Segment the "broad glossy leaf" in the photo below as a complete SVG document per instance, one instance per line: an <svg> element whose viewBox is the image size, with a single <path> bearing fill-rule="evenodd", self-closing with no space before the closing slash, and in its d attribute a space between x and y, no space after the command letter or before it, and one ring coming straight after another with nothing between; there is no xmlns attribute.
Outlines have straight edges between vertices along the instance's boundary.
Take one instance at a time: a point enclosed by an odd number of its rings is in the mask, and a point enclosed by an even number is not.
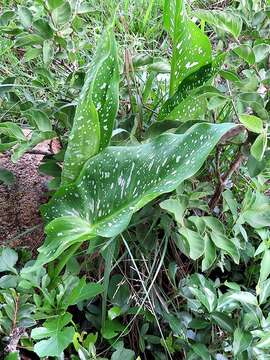
<svg viewBox="0 0 270 360"><path fill-rule="evenodd" d="M102 335L105 339L111 339L115 337L121 332L125 329L124 325L117 320L118 319L111 320L107 319L105 322L105 324L101 331Z"/></svg>
<svg viewBox="0 0 270 360"><path fill-rule="evenodd" d="M234 323L232 318L225 314L226 313L216 311L211 314L211 318L222 328L227 331L232 333L234 330Z"/></svg>
<svg viewBox="0 0 270 360"><path fill-rule="evenodd" d="M0 272L3 272L12 270L18 260L18 256L16 252L12 249L8 248L3 248L0 257Z"/></svg>
<svg viewBox="0 0 270 360"><path fill-rule="evenodd" d="M15 288L17 285L18 279L16 275L5 275L1 277L0 278L0 288L6 289L11 288Z"/></svg>
<svg viewBox="0 0 270 360"><path fill-rule="evenodd" d="M61 5L54 8L51 14L52 18L53 21L56 26L59 26L64 24L70 20L71 14L71 7L68 1L64 1Z"/></svg>
<svg viewBox="0 0 270 360"><path fill-rule="evenodd" d="M160 202L160 207L165 210L172 214L177 222L183 226L184 224L183 222L184 218L184 214L187 208L188 204L188 198L183 196L181 199L172 199L172 198L165 200L161 203Z"/></svg>
<svg viewBox="0 0 270 360"><path fill-rule="evenodd" d="M255 55L252 48L250 46L243 44L232 50L236 53L236 54L244 60L250 65L254 64L255 62Z"/></svg>
<svg viewBox="0 0 270 360"><path fill-rule="evenodd" d="M48 22L48 20L42 19L37 19L33 24L33 28L36 33L45 39L50 39L52 38L54 33Z"/></svg>
<svg viewBox="0 0 270 360"><path fill-rule="evenodd" d="M209 64L212 59L211 48L211 44L207 36L188 18L185 7L185 0L165 0L164 5L164 27L169 34L172 40L172 54L171 67L170 90L170 95L173 95L181 81L189 75L205 65Z"/></svg>
<svg viewBox="0 0 270 360"><path fill-rule="evenodd" d="M75 184L64 186L58 191L48 205L43 207L43 213L47 222L52 221L46 228L47 238L43 246L39 249L40 254L36 265L44 264L55 259L71 245L97 236L112 237L122 232L128 225L132 215L146 204L160 195L172 191L186 179L192 176L199 170L209 154L223 135L235 125L226 123L218 125L206 123L194 125L186 133L181 135L171 134L164 134L144 144L126 147L109 147L96 156L88 160Z"/></svg>
<svg viewBox="0 0 270 360"><path fill-rule="evenodd" d="M220 74L224 79L234 82L239 82L240 80L239 76L236 73L236 72L229 70L222 70L221 69Z"/></svg>
<svg viewBox="0 0 270 360"><path fill-rule="evenodd" d="M47 3L48 3L48 7L50 10L54 10L55 9L64 3L64 0L48 0Z"/></svg>
<svg viewBox="0 0 270 360"><path fill-rule="evenodd" d="M216 293L207 287L205 287L201 289L199 289L195 287L191 287L189 288L192 293L205 307L209 313L213 312L216 308L217 304L217 298Z"/></svg>
<svg viewBox="0 0 270 360"><path fill-rule="evenodd" d="M239 250L236 246L233 240L228 238L224 235L219 233L213 232L211 234L211 238L214 243L216 247L221 249L231 256L233 258L234 262L238 264L239 262L240 257Z"/></svg>
<svg viewBox="0 0 270 360"><path fill-rule="evenodd" d="M4 359L5 360L20 360L20 354L16 351L17 352L12 352L7 355Z"/></svg>
<svg viewBox="0 0 270 360"><path fill-rule="evenodd" d="M216 259L216 249L215 245L211 239L207 236L205 236L204 239L204 258L202 262L202 271L206 271L207 270L212 266Z"/></svg>
<svg viewBox="0 0 270 360"><path fill-rule="evenodd" d="M118 317L119 315L120 317L121 312L121 308L117 306L113 306L109 311L108 309L108 317L111 321L112 320Z"/></svg>
<svg viewBox="0 0 270 360"><path fill-rule="evenodd" d="M259 281L261 282L265 281L268 277L270 273L270 250L268 249L266 250L265 251L261 262L260 271L260 276Z"/></svg>
<svg viewBox="0 0 270 360"><path fill-rule="evenodd" d="M28 48L24 54L24 61L27 62L36 58L40 55L42 54L42 49L40 48Z"/></svg>
<svg viewBox="0 0 270 360"><path fill-rule="evenodd" d="M22 47L36 45L40 45L43 43L44 39L40 36L36 34L21 33L21 34L16 37L15 44L16 47Z"/></svg>
<svg viewBox="0 0 270 360"><path fill-rule="evenodd" d="M122 359L129 360L133 360L135 359L135 355L134 351L127 349L124 348L124 347L120 347L122 348L116 350L112 355L111 360L124 360Z"/></svg>
<svg viewBox="0 0 270 360"><path fill-rule="evenodd" d="M62 183L68 183L73 182L79 174L86 160L93 156L108 145L113 131L115 117L118 109L119 95L119 78L118 59L115 39L111 29L109 29L102 36L94 58L91 64L78 102L68 145L65 156L64 167L62 175Z"/></svg>
<svg viewBox="0 0 270 360"><path fill-rule="evenodd" d="M9 10L5 11L1 14L0 19L0 26L7 26L12 19L13 19L15 15L15 11L14 11Z"/></svg>
<svg viewBox="0 0 270 360"><path fill-rule="evenodd" d="M226 32L230 33L236 38L238 38L241 32L242 28L242 19L237 15L225 10L197 10L194 15L200 19Z"/></svg>
<svg viewBox="0 0 270 360"><path fill-rule="evenodd" d="M198 355L200 359L205 360L211 360L211 356L208 349L206 345L201 343L193 343L192 345L191 343L191 348L194 352L194 353Z"/></svg>
<svg viewBox="0 0 270 360"><path fill-rule="evenodd" d="M204 242L204 238L197 232L191 230L187 228L184 227L179 230L180 234L184 237L188 245L189 249L189 255L192 260L196 260L202 256L204 252L204 248L205 246Z"/></svg>
<svg viewBox="0 0 270 360"><path fill-rule="evenodd" d="M239 115L240 122L249 130L253 132L258 133L260 134L263 130L263 121L259 118L253 115L243 114L241 115Z"/></svg>
<svg viewBox="0 0 270 360"><path fill-rule="evenodd" d="M1 123L0 124L0 134L3 134L11 138L14 138L18 140L26 140L26 138L23 133L21 129L17 124L10 122L3 122Z"/></svg>
<svg viewBox="0 0 270 360"><path fill-rule="evenodd" d="M214 87L210 86L203 86L193 90L181 101L179 103L175 102L176 98L174 96L167 101L164 105L167 106L172 99L172 103L169 105L175 105L168 114L166 114L165 120L171 120L185 122L201 119L203 118L207 109L207 97L211 98L215 96L219 96L226 99L222 93ZM169 110L169 108L163 108L160 110L164 111Z"/></svg>
<svg viewBox="0 0 270 360"><path fill-rule="evenodd" d="M256 63L258 63L265 59L269 54L270 52L270 45L265 43L261 43L263 44L259 44L255 46L254 45L253 51L255 55L255 59Z"/></svg>
<svg viewBox="0 0 270 360"><path fill-rule="evenodd" d="M29 28L31 26L33 17L31 12L27 7L23 6L19 6L17 12L19 18L22 24L25 28Z"/></svg>
<svg viewBox="0 0 270 360"><path fill-rule="evenodd" d="M238 291L240 292L235 292L233 293L229 296L230 298L239 302L244 305L252 305L257 306L258 304L256 297L252 294L248 292L244 291Z"/></svg>
<svg viewBox="0 0 270 360"><path fill-rule="evenodd" d="M50 40L45 40L43 44L43 61L46 66L47 66L52 62L54 54L53 42Z"/></svg>
<svg viewBox="0 0 270 360"><path fill-rule="evenodd" d="M264 336L261 339L256 345L259 349L267 349L269 352L270 342L270 332L266 332Z"/></svg>
<svg viewBox="0 0 270 360"><path fill-rule="evenodd" d="M29 118L30 122L34 126L39 130L43 132L50 131L52 131L52 125L50 120L48 116L45 112L38 109L31 109L26 112L25 113L28 118Z"/></svg>
<svg viewBox="0 0 270 360"><path fill-rule="evenodd" d="M258 192L254 192L251 197L250 201L242 206L243 207L239 221L242 223L246 222L252 227L258 229L269 226L270 220L270 201L269 197L263 194Z"/></svg>
<svg viewBox="0 0 270 360"><path fill-rule="evenodd" d="M257 295L259 295L259 304L262 304L266 302L270 295L270 279L268 279L258 284L256 288Z"/></svg>
<svg viewBox="0 0 270 360"><path fill-rule="evenodd" d="M262 161L263 157L264 154L267 147L267 134L268 133L264 132L258 136L255 141L252 145L250 151L251 151L251 155L258 161Z"/></svg>
<svg viewBox="0 0 270 360"><path fill-rule="evenodd" d="M93 283L86 283L85 279L83 277L79 282L77 286L74 287L70 293L64 300L64 302L66 306L75 305L80 301L89 300L93 298L103 292L103 287L101 284Z"/></svg>
<svg viewBox="0 0 270 360"><path fill-rule="evenodd" d="M12 172L9 171L9 170L0 167L0 184L3 183L6 185L12 185L15 181L16 179Z"/></svg>
<svg viewBox="0 0 270 360"><path fill-rule="evenodd" d="M268 152L265 152L265 155L261 161L256 160L251 154L248 159L247 166L250 177L255 177L262 173L267 167L267 161L269 157Z"/></svg>
<svg viewBox="0 0 270 360"><path fill-rule="evenodd" d="M50 319L44 322L43 327L34 328L31 333L31 337L36 340L45 339L38 342L34 345L34 350L38 356L43 357L51 356L53 357L60 356L66 347L72 342L75 331L73 327L64 327L71 321L72 317L71 314L67 313L63 315L59 315L56 319Z"/></svg>
<svg viewBox="0 0 270 360"><path fill-rule="evenodd" d="M254 92L250 92L246 93L240 93L239 96L239 103L244 107L244 111L240 111L242 112L246 111L246 110L251 108L260 118L264 120L268 120L269 118L268 114L265 108L264 107L264 101L263 99L258 93Z"/></svg>
<svg viewBox="0 0 270 360"><path fill-rule="evenodd" d="M236 328L234 332L233 349L234 355L237 356L237 355L242 353L251 345L253 338L251 333L240 328Z"/></svg>
<svg viewBox="0 0 270 360"><path fill-rule="evenodd" d="M32 135L30 140L21 142L14 148L13 153L11 157L12 161L15 162L27 151L33 148L42 141L54 138L57 134L53 131L46 131L42 132L34 131Z"/></svg>

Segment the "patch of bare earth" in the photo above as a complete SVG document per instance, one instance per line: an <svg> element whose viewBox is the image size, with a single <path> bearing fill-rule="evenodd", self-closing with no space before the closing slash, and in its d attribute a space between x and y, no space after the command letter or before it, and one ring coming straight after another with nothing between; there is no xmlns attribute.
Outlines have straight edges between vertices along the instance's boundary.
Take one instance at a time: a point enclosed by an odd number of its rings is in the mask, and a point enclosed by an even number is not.
<svg viewBox="0 0 270 360"><path fill-rule="evenodd" d="M4 154L0 154L0 167L9 170L14 174L16 181L12 186L0 185L0 245L7 245L12 247L25 246L32 250L36 250L40 246L44 239L43 222L39 211L40 205L48 201L47 186L48 177L44 176L39 173L38 168L44 155L29 154L25 154L17 163L13 163L10 159L10 155ZM40 151L48 151L49 142L45 142L35 147Z"/></svg>

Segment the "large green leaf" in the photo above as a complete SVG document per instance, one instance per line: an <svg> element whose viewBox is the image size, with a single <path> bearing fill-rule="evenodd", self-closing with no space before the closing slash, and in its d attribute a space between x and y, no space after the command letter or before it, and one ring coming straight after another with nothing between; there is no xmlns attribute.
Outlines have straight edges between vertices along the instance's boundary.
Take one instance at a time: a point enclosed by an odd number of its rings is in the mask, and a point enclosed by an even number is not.
<svg viewBox="0 0 270 360"><path fill-rule="evenodd" d="M222 55L217 57L213 63L203 66L198 70L186 77L179 85L176 91L161 107L157 120L176 120L185 121L197 119L204 114L207 106L206 98L213 94L220 95L219 91L213 87L205 85L215 74L226 56Z"/></svg>
<svg viewBox="0 0 270 360"><path fill-rule="evenodd" d="M237 47L233 49L233 52L237 54L238 56L244 60L250 65L254 64L255 62L255 55L252 48L248 45L244 44L242 44Z"/></svg>
<svg viewBox="0 0 270 360"><path fill-rule="evenodd" d="M0 272L11 271L13 270L15 265L18 260L18 256L16 252L12 249L8 248L3 248L1 252L0 259Z"/></svg>
<svg viewBox="0 0 270 360"><path fill-rule="evenodd" d="M3 122L1 123L0 124L0 134L3 134L11 138L14 138L20 141L25 141L26 139L26 138L21 129L17 124L10 122Z"/></svg>
<svg viewBox="0 0 270 360"><path fill-rule="evenodd" d="M250 151L251 151L251 155L258 161L262 161L264 153L265 153L267 146L267 134L268 133L264 132L258 136L252 145Z"/></svg>
<svg viewBox="0 0 270 360"><path fill-rule="evenodd" d="M117 50L116 43L112 30L108 29L102 36L94 58L90 66L77 106L72 130L69 139L67 150L65 156L64 167L62 175L62 183L68 183L73 182L79 174L86 160L93 156L108 145L113 131L115 117L118 109L119 97L119 74Z"/></svg>
<svg viewBox="0 0 270 360"><path fill-rule="evenodd" d="M173 95L181 81L190 74L196 71L203 66L211 62L212 58L211 51L211 44L207 36L188 18L185 7L185 0L165 0L164 5L164 27L169 34L172 40L172 54L171 67L170 90L170 95Z"/></svg>
<svg viewBox="0 0 270 360"><path fill-rule="evenodd" d="M188 98L192 98L193 103L189 110L195 111L194 97L191 95L192 91L197 90L201 86L208 80L210 79L211 73L211 66L210 64L203 67L197 71L191 74L179 84L176 92L163 104L161 108L158 116L158 120L175 119L182 118L183 113L185 108L186 108L185 103L188 102ZM190 119L188 117L187 120L185 115L185 121ZM188 114L188 110L186 113Z"/></svg>
<svg viewBox="0 0 270 360"><path fill-rule="evenodd" d="M132 214L137 211L150 201L162 194L173 190L186 179L192 176L199 170L209 154L224 134L235 125L231 124L222 124L218 125L206 123L202 123L193 126L184 134L179 135L173 134L164 134L155 138L146 144L126 147L109 147L96 156L88 160L76 182L71 185L62 187L48 204L43 207L43 214L47 222L51 221L46 228L47 238L44 244L39 250L40 254L38 258L37 266L51 261L55 259L72 244L79 243L97 236L108 237L116 236L126 228L130 221Z"/></svg>
<svg viewBox="0 0 270 360"><path fill-rule="evenodd" d="M0 184L4 183L4 184L9 186L12 185L13 185L16 180L16 179L12 172L4 168L1 168L0 166Z"/></svg>
<svg viewBox="0 0 270 360"><path fill-rule="evenodd" d="M41 132L37 131L33 131L31 135L31 139L24 141L19 142L14 148L13 151L11 158L13 162L14 162L18 161L20 157L26 153L26 152L45 140L48 140L54 138L57 134L53 131L45 131Z"/></svg>
<svg viewBox="0 0 270 360"><path fill-rule="evenodd" d="M34 350L38 356L43 357L51 356L54 357L59 357L66 347L72 342L75 331L73 327L66 327L67 324L71 322L72 318L71 314L65 313L64 315L60 315L55 319L50 319L46 321L43 325L43 327L39 327L32 330L31 335L33 339L37 340L44 339L34 344Z"/></svg>
<svg viewBox="0 0 270 360"><path fill-rule="evenodd" d="M185 238L189 248L189 255L191 259L196 260L202 256L204 252L204 240L200 234L185 227L182 227L179 231L181 235Z"/></svg>
<svg viewBox="0 0 270 360"><path fill-rule="evenodd" d="M270 273L270 250L268 249L266 249L262 258L260 269L260 275L259 282L261 282L265 281L268 277Z"/></svg>
<svg viewBox="0 0 270 360"><path fill-rule="evenodd" d="M250 131L260 134L263 132L263 121L259 118L253 115L245 114L241 114L243 115L239 115L239 119L242 124Z"/></svg>
<svg viewBox="0 0 270 360"><path fill-rule="evenodd" d="M225 10L198 10L195 12L195 16L204 21L226 32L228 32L232 34L235 38L238 38L241 32L243 23L241 18L237 15Z"/></svg>
<svg viewBox="0 0 270 360"><path fill-rule="evenodd" d="M270 201L269 197L259 192L255 192L251 194L248 191L246 195L247 200L243 202L241 213L239 218L237 222L241 224L246 223L250 224L249 225L254 228L259 229L263 227L268 227L270 222Z"/></svg>
<svg viewBox="0 0 270 360"><path fill-rule="evenodd" d="M234 355L237 356L237 355L242 353L251 345L252 341L252 335L250 332L242 330L243 329L237 328L236 328L234 332L233 349Z"/></svg>
<svg viewBox="0 0 270 360"><path fill-rule="evenodd" d="M89 300L93 298L97 295L103 292L103 286L100 284L91 282L87 284L85 278L81 278L77 286L74 287L70 293L64 300L64 304L68 307L68 306L77 304L77 303L85 300Z"/></svg>

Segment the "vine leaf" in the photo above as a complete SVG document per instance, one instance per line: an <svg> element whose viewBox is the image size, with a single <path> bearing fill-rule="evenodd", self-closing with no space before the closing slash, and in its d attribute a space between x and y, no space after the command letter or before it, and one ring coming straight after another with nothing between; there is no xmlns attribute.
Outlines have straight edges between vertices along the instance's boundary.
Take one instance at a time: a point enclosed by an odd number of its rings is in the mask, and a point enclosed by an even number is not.
<svg viewBox="0 0 270 360"><path fill-rule="evenodd" d="M86 80L79 98L67 149L65 155L64 166L62 176L62 184L66 184L75 181L86 161L108 145L111 137L118 108L119 98L119 73L117 49L116 42L112 30L108 29L101 37L97 50L86 77Z"/></svg>
<svg viewBox="0 0 270 360"><path fill-rule="evenodd" d="M61 188L48 204L44 205L42 210L44 218L49 223L46 228L47 237L44 244L39 248L39 255L35 267L39 266L54 260L64 251L72 245L99 236L107 238L114 237L123 231L128 225L132 215L146 204L160 195L172 191L181 183L195 174L201 167L209 154L224 134L237 125L227 123L219 124L200 123L195 125L183 134L164 134L155 138L144 144L126 147L108 147L102 152L87 161L75 183Z"/></svg>
<svg viewBox="0 0 270 360"><path fill-rule="evenodd" d="M164 27L169 34L172 40L172 55L171 66L170 89L170 95L173 95L181 81L189 75L205 65L211 62L212 58L210 41L206 35L188 18L185 7L185 0L165 0L164 5Z"/></svg>

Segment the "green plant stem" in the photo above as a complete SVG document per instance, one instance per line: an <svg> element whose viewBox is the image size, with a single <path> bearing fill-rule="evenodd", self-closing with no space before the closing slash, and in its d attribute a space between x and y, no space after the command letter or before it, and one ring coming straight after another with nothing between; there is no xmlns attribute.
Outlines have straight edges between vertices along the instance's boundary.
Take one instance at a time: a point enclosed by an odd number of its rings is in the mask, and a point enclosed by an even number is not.
<svg viewBox="0 0 270 360"><path fill-rule="evenodd" d="M53 270L53 275L52 280L49 287L50 289L54 288L57 284L59 275L67 263L74 255L81 245L83 243L79 242L74 244L64 252L54 271Z"/></svg>
<svg viewBox="0 0 270 360"><path fill-rule="evenodd" d="M116 242L114 238L104 251L103 255L105 262L104 279L103 284L104 282L104 290L102 300L102 328L104 328L106 319L106 311L107 299L109 283L111 270L112 270L112 263L116 245Z"/></svg>

